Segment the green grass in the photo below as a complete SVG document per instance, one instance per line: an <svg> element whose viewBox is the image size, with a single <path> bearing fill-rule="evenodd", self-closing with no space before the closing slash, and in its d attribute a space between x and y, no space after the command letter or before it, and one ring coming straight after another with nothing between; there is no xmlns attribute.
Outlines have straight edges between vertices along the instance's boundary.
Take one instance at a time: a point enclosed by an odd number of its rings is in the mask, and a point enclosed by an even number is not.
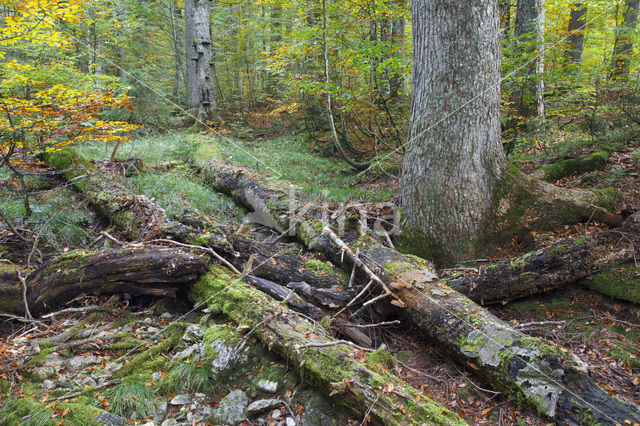
<svg viewBox="0 0 640 426"><path fill-rule="evenodd" d="M110 390L108 398L111 404L111 410L114 414L122 416L129 417L135 412L138 419L145 418L153 414L154 406L153 393L150 387L146 386L143 380L129 380L125 379L119 384Z"/></svg>
<svg viewBox="0 0 640 426"><path fill-rule="evenodd" d="M70 188L59 188L30 197L30 205L33 213L29 218L25 218L26 211L22 200L15 194L8 192L0 192L0 207L8 217L12 219L15 224L23 223L34 228L36 232L41 230L40 245L46 245L54 249L60 249L66 247L77 247L86 244L89 236L86 228L93 222L90 210L85 203L77 200Z"/></svg>
<svg viewBox="0 0 640 426"><path fill-rule="evenodd" d="M316 153L300 137L286 136L271 140L255 142L217 138L216 141L219 145L225 159L233 164L251 168L272 176L276 176L296 184L306 191L318 194L325 194L328 199L338 201L346 201L352 199L363 201L387 201L395 194L381 185L377 188L363 188L357 172L353 171L342 159L321 157Z"/></svg>
<svg viewBox="0 0 640 426"><path fill-rule="evenodd" d="M185 208L198 211L210 216L223 217L220 213L236 217L241 213L237 208L234 202L223 195L212 190L198 181L197 177L192 176L186 171L172 171L165 173L146 173L129 178L129 182L135 187L137 191L155 199L160 206L165 209L169 217L178 217L184 212Z"/></svg>
<svg viewBox="0 0 640 426"><path fill-rule="evenodd" d="M120 146L117 152L116 158L140 158L147 164L178 160L184 160L193 150L193 144L192 139L187 137L185 133L169 133L163 135L140 138L125 143ZM89 160L101 161L109 158L114 145L109 145L105 147L104 143L97 141L73 145L74 148L82 155Z"/></svg>
<svg viewBox="0 0 640 426"><path fill-rule="evenodd" d="M161 390L167 393L178 392L186 392L191 393L200 392L208 394L212 392L217 384L215 375L211 373L209 364L200 364L193 361L187 363L184 359L174 367L163 381L161 385Z"/></svg>

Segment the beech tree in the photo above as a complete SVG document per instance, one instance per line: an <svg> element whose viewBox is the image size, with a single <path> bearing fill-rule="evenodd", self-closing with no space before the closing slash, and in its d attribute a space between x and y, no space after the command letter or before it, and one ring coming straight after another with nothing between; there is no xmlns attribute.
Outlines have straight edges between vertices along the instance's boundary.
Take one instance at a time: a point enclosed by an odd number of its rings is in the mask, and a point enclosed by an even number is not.
<svg viewBox="0 0 640 426"><path fill-rule="evenodd" d="M212 119L216 104L216 96L212 70L213 60L211 33L211 16L209 0L185 0L185 39L187 71L186 75L187 95L187 108L197 113L197 118L203 123Z"/></svg>
<svg viewBox="0 0 640 426"><path fill-rule="evenodd" d="M633 33L636 27L640 5L640 0L626 0L622 6L623 16L623 21L620 26L616 31L616 36L615 40L612 60L610 70L610 77L616 79L626 79L629 73L629 67L633 51Z"/></svg>

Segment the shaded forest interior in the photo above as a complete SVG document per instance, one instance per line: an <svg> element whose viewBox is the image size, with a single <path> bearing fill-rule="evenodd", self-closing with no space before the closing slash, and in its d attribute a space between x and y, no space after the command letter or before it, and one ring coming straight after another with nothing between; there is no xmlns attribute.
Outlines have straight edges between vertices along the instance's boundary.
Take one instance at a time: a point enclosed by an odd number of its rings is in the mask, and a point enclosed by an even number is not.
<svg viewBox="0 0 640 426"><path fill-rule="evenodd" d="M640 424L640 112L638 44L638 0L566 2L551 0L483 1L476 7L442 0L329 2L248 2L93 0L0 1L0 415L0 423L16 425L233 424L257 425L474 424Z"/></svg>

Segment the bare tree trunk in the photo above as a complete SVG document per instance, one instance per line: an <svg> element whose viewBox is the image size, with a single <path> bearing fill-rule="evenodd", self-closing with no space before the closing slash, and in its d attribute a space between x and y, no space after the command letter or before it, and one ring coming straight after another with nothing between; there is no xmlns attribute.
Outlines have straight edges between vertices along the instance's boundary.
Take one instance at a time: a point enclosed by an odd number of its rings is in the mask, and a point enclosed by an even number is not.
<svg viewBox="0 0 640 426"><path fill-rule="evenodd" d="M526 117L536 114L540 116L544 114L541 98L544 85L541 75L544 69L543 57L539 53L543 51L544 35L544 0L518 0L517 4L514 34L518 52L521 56L521 60L516 62L521 78L520 88L516 90L515 99L519 114ZM530 76L534 74L535 78Z"/></svg>
<svg viewBox="0 0 640 426"><path fill-rule="evenodd" d="M567 61L574 64L580 64L583 50L585 24L586 26L586 18L588 7L586 2L577 2L573 4L570 14L570 19L568 27L568 38L567 36L568 45L565 54Z"/></svg>
<svg viewBox="0 0 640 426"><path fill-rule="evenodd" d="M622 24L616 31L616 36L615 40L612 60L610 68L610 79L627 79L629 72L630 63L633 53L633 34L636 28L640 4L640 0L626 0L623 7L624 11L624 16Z"/></svg>
<svg viewBox="0 0 640 426"><path fill-rule="evenodd" d="M472 252L485 223L487 215L493 208L499 180L506 174L507 162L500 140L499 97L500 53L497 5L492 2L484 2L478 6L470 7L465 2L431 1L418 0L413 2L413 29L414 55L413 88L409 141L404 162L401 186L401 205L404 211L401 224L403 245L412 251L442 263L458 260Z"/></svg>
<svg viewBox="0 0 640 426"><path fill-rule="evenodd" d="M211 39L211 21L209 0L185 0L185 39L187 70L187 107L191 110L197 111L197 117L202 124L212 119L216 108L216 95L212 72L213 58Z"/></svg>
<svg viewBox="0 0 640 426"><path fill-rule="evenodd" d="M544 93L544 81L543 77L544 71L544 61L545 41L544 35L545 21L545 15L544 4L545 0L536 0L537 17L536 26L537 45L536 68L536 88L537 114L539 118L544 118L545 114Z"/></svg>

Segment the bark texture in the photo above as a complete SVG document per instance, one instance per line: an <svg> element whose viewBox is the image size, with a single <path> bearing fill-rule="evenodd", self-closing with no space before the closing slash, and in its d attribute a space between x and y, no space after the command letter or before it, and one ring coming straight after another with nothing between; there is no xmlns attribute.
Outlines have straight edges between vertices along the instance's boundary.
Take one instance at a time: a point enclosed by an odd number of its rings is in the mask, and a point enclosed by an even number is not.
<svg viewBox="0 0 640 426"><path fill-rule="evenodd" d="M629 72L630 63L633 53L633 35L636 28L640 6L640 0L626 0L622 6L623 16L623 21L616 31L616 36L615 40L612 60L610 68L610 78L617 79L627 79Z"/></svg>
<svg viewBox="0 0 640 426"><path fill-rule="evenodd" d="M212 119L216 106L216 98L215 85L213 79L213 57L211 39L211 16L209 0L185 0L185 33L187 72L187 108L197 112L197 117L203 124Z"/></svg>
<svg viewBox="0 0 640 426"><path fill-rule="evenodd" d="M570 19L568 26L567 47L565 55L568 62L575 64L580 64L583 50L585 24L586 26L586 17L588 8L586 2L576 2L571 6Z"/></svg>
<svg viewBox="0 0 640 426"><path fill-rule="evenodd" d="M470 365L491 382L495 388L503 390L517 399L537 408L541 413L560 420L592 424L596 422L611 424L640 416L640 409L631 403L623 402L611 397L590 378L585 364L568 351L538 338L530 337L514 329L463 295L453 290L439 279L428 262L415 256L406 255L380 243L372 232L365 229L356 230L347 226L348 231L344 238L352 252L358 253L363 263L380 278L393 293L387 300L404 307L401 311L406 318L464 364ZM320 232L324 225L320 209L309 207L309 198L294 206L295 202L287 199L289 192L286 187L269 185L256 176L244 170L225 165L218 160L196 155L194 160L206 177L218 190L234 196L236 200L249 208L256 205L249 202L257 197L263 200L261 214L273 218L281 228L287 228L289 215L293 212L297 218L293 226L297 236L309 246L320 250L337 261L343 257L341 250Z"/></svg>
<svg viewBox="0 0 640 426"><path fill-rule="evenodd" d="M412 102L409 139L404 162L401 186L402 228L406 241L412 243L412 251L422 255L440 253L438 261L456 260L473 251L486 217L494 208L496 187L508 167L500 140L499 95L500 56L497 5L493 2L483 2L472 7L463 2L417 0L412 3L414 57Z"/></svg>
<svg viewBox="0 0 640 426"><path fill-rule="evenodd" d="M56 258L34 271L26 277L27 291L27 301L32 314L40 313L57 308L72 300L82 294L93 295L108 295L126 293L139 295L144 294L159 296L175 296L178 290L196 281L207 269L208 260L201 255L162 247L129 248L101 251L73 251ZM5 270L0 287L0 293L3 297L1 311L11 313L23 313L22 287L15 273ZM15 276L13 283L7 278Z"/></svg>

